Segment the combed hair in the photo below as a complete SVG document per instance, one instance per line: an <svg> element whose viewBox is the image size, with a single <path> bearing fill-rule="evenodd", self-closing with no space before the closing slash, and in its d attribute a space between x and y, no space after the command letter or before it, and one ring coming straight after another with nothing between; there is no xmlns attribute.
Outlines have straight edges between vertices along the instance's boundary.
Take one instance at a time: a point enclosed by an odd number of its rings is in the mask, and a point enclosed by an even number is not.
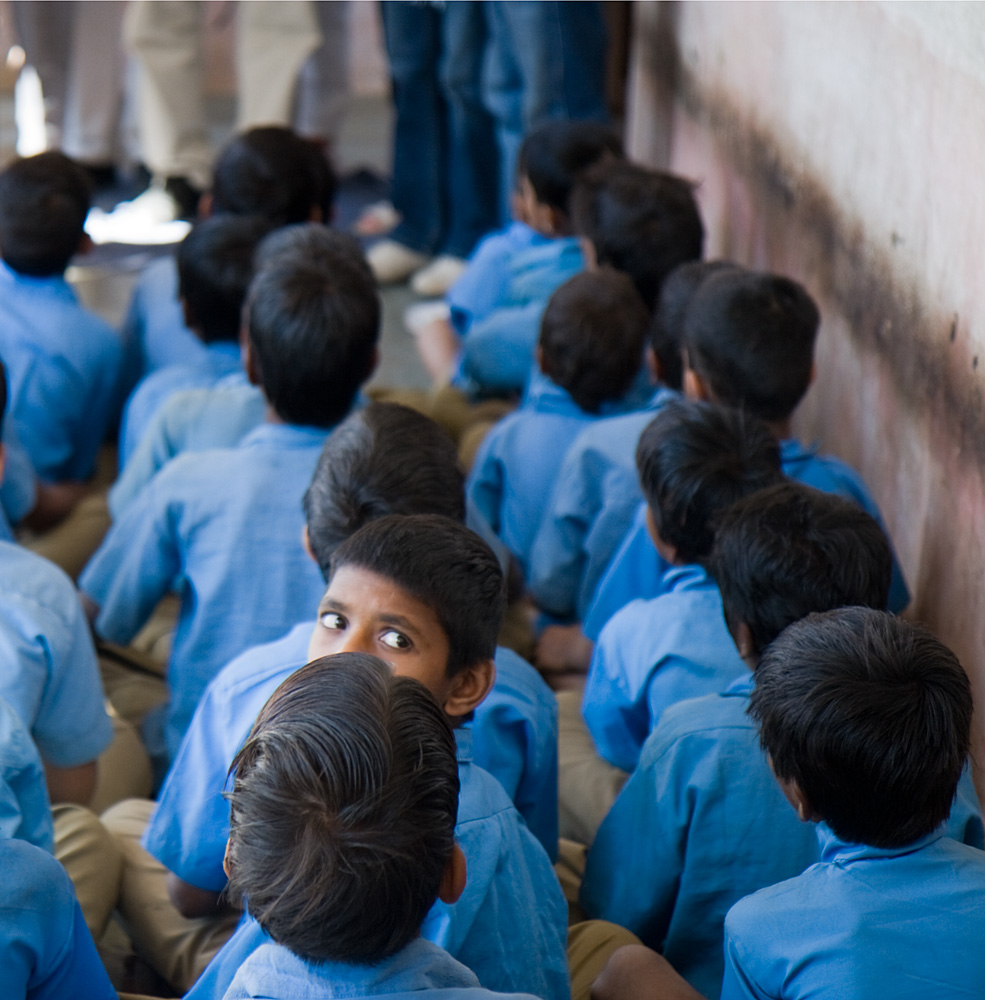
<svg viewBox="0 0 985 1000"><path fill-rule="evenodd" d="M242 309L253 273L253 259L258 243L270 231L270 223L261 217L249 216L218 215L199 221L178 246L177 263L179 296L185 301L195 323L197 333L205 343L237 340L240 332Z"/></svg>
<svg viewBox="0 0 985 1000"><path fill-rule="evenodd" d="M283 254L293 257L300 255L314 263L330 265L334 260L341 258L364 274L367 280L375 284L375 279L360 243L355 237L340 230L332 229L318 223L306 222L281 227L269 233L258 246L255 258L256 269L268 266Z"/></svg>
<svg viewBox="0 0 985 1000"><path fill-rule="evenodd" d="M328 577L331 559L337 547L367 522L386 515L437 514L465 522L464 477L452 439L432 419L399 404L375 402L349 416L327 439L304 499L309 542L324 576Z"/></svg>
<svg viewBox="0 0 985 1000"><path fill-rule="evenodd" d="M731 262L723 260L705 261L689 261L674 268L663 281L649 327L649 344L660 366L661 378L665 385L676 390L681 390L683 379L683 328L686 309L695 292L705 279L723 269L737 267Z"/></svg>
<svg viewBox="0 0 985 1000"><path fill-rule="evenodd" d="M648 309L654 309L664 279L677 266L687 261L701 259L704 240L704 229L694 195L694 185L681 177L649 169L624 161L611 160L599 163L581 175L571 197L572 221L577 232L591 241L599 264L609 265L631 277Z"/></svg>
<svg viewBox="0 0 985 1000"><path fill-rule="evenodd" d="M331 560L329 581L341 567L351 566L370 572L393 582L433 610L449 641L449 677L494 657L497 637L505 607L505 587L502 571L494 553L482 539L459 522L437 515L399 515L378 518L367 523L337 548Z"/></svg>
<svg viewBox="0 0 985 1000"><path fill-rule="evenodd" d="M766 649L757 669L749 713L759 724L761 742L779 778L796 781L814 809L842 840L896 849L929 834L947 819L969 751L973 699L968 678L954 654L924 627L898 619L885 612L861 608L844 608L809 616L789 626Z"/></svg>
<svg viewBox="0 0 985 1000"><path fill-rule="evenodd" d="M313 207L320 208L326 221L330 218L330 209L337 187L337 180L326 158L311 144L289 129L279 126L264 126L251 129L234 137L220 153L215 166L212 191L213 212L241 215L260 215L276 226L310 220Z"/></svg>
<svg viewBox="0 0 985 1000"><path fill-rule="evenodd" d="M0 256L13 271L27 276L42 277L61 275L78 249L83 236L85 220L90 207L91 191L87 174L81 166L60 152L51 151L15 160L0 174Z"/></svg>
<svg viewBox="0 0 985 1000"><path fill-rule="evenodd" d="M705 381L716 401L745 410L769 422L788 419L805 394L810 384L819 318L817 307L804 288L794 280L770 274L734 269L710 276L699 288L686 309L684 328L688 365Z"/></svg>
<svg viewBox="0 0 985 1000"><path fill-rule="evenodd" d="M570 279L553 293L543 314L539 339L542 369L547 376L567 391L582 410L596 414L604 402L617 400L627 391L640 368L648 318L647 310L629 278L610 268L601 268L592 272L583 272Z"/></svg>
<svg viewBox="0 0 985 1000"><path fill-rule="evenodd" d="M742 412L713 404L675 400L662 408L642 432L635 455L642 489L660 537L676 549L679 560L690 563L703 560L711 552L716 517L739 499L778 481L782 475L778 444L764 423Z"/></svg>
<svg viewBox="0 0 985 1000"><path fill-rule="evenodd" d="M371 374L379 335L380 306L375 284L360 265L333 248L337 238L326 228L309 224L275 236L286 239L296 236L297 247L288 247L259 265L248 294L248 332L264 393L277 414L288 423L326 428L346 417L361 386ZM310 253L310 245L320 231L325 252L321 256ZM263 244L256 259L261 260Z"/></svg>
<svg viewBox="0 0 985 1000"><path fill-rule="evenodd" d="M518 154L517 175L527 177L539 202L556 209L568 215L572 189L581 172L599 161L623 158L622 142L609 127L597 121L558 120L546 123L533 130L524 138Z"/></svg>
<svg viewBox="0 0 985 1000"><path fill-rule="evenodd" d="M233 765L235 776L230 798L230 889L244 897L246 908L272 939L307 961L373 964L399 951L418 935L422 922L435 901L453 848L459 788L454 735L434 697L415 679L394 676L380 659L361 653L343 653L313 661L287 678L268 700Z"/></svg>
<svg viewBox="0 0 985 1000"><path fill-rule="evenodd" d="M721 590L725 618L733 632L740 621L749 627L758 653L762 651L784 628L808 614L848 606L865 606L882 610L887 605L892 569L891 549L881 526L864 510L852 501L789 481L766 488L736 502L717 518L714 543L707 567Z"/></svg>

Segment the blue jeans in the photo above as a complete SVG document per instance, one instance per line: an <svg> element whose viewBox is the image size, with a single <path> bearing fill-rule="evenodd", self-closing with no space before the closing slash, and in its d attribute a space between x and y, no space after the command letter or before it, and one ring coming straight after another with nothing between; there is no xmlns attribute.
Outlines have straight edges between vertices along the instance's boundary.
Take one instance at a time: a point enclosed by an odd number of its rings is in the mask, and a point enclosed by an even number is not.
<svg viewBox="0 0 985 1000"><path fill-rule="evenodd" d="M423 254L447 253L466 258L483 235L499 225L499 165L493 120L482 104L482 73L487 34L480 1L448 3L444 8L400 2L381 3L385 43L388 52L396 117L394 128L392 202L403 217L391 238Z"/></svg>

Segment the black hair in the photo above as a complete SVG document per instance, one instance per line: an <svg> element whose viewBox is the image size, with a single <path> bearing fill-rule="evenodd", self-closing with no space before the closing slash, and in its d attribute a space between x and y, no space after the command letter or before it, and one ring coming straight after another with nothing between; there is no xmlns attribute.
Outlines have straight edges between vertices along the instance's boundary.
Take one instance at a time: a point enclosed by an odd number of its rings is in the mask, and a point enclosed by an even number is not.
<svg viewBox="0 0 985 1000"><path fill-rule="evenodd" d="M248 333L261 384L267 400L282 420L298 425L328 427L347 416L360 387L371 375L379 335L380 305L375 286L362 267L341 253L331 251L337 237L324 227L310 225L277 235L279 239L297 238L293 252L288 244L276 255L259 265L248 294ZM309 252L309 245L320 237L327 250L321 258Z"/></svg>
<svg viewBox="0 0 985 1000"><path fill-rule="evenodd" d="M78 249L84 233L84 225L91 201L91 191L87 174L80 165L60 152L51 151L15 160L0 174L0 255L9 268L20 274L37 277L61 275Z"/></svg>
<svg viewBox="0 0 985 1000"><path fill-rule="evenodd" d="M568 215L572 189L580 173L597 162L610 159L620 159L624 156L621 141L609 127L597 121L558 120L546 123L534 129L524 138L518 154L517 175L527 177L538 201Z"/></svg>
<svg viewBox="0 0 985 1000"><path fill-rule="evenodd" d="M819 317L817 307L804 288L793 280L775 275L734 269L710 276L699 288L686 309L684 328L688 365L703 379L716 401L746 410L769 422L788 419L809 388Z"/></svg>
<svg viewBox="0 0 985 1000"><path fill-rule="evenodd" d="M328 577L331 559L337 547L368 521L387 515L439 514L464 523L465 518L464 477L452 439L432 419L399 404L375 402L349 416L327 439L303 501L310 545L324 576Z"/></svg>
<svg viewBox="0 0 985 1000"><path fill-rule="evenodd" d="M887 604L892 571L892 555L882 527L866 511L847 499L789 482L769 487L736 502L719 516L715 528L715 540L707 567L720 588L726 620L733 634L739 622L748 625L758 654L787 626L810 613L858 604L882 610Z"/></svg>
<svg viewBox="0 0 985 1000"><path fill-rule="evenodd" d="M596 414L604 402L618 399L628 390L641 365L643 345L648 318L647 311L629 278L607 267L593 272L583 272L570 279L553 293L543 314L539 339L542 371L552 380L567 391L582 410Z"/></svg>
<svg viewBox="0 0 985 1000"><path fill-rule="evenodd" d="M973 699L968 678L954 654L924 627L898 619L885 612L861 608L844 608L809 616L789 626L766 649L758 667L748 713L759 723L761 743L779 779L796 782L813 808L842 840L886 848L899 848L931 833L947 819L969 751Z"/></svg>
<svg viewBox="0 0 985 1000"><path fill-rule="evenodd" d="M367 280L375 284L375 279L362 247L358 240L350 234L312 222L306 222L279 227L268 234L260 243L255 254L255 266L257 270L270 264L282 255L295 256L301 255L311 262L330 266L334 260L340 258L361 271Z"/></svg>
<svg viewBox="0 0 985 1000"><path fill-rule="evenodd" d="M609 265L630 275L649 310L654 308L664 279L679 264L700 258L703 250L704 229L694 195L694 185L681 177L648 169L621 160L598 163L580 177L571 197L572 219L576 231L592 243L598 263Z"/></svg>
<svg viewBox="0 0 985 1000"><path fill-rule="evenodd" d="M261 217L220 215L199 221L179 245L176 256L179 295L184 300L193 320L196 333L203 342L236 341L240 332L242 308L253 273L253 258L257 245L270 229L270 223Z"/></svg>
<svg viewBox="0 0 985 1000"><path fill-rule="evenodd" d="M415 679L395 676L379 658L360 653L343 653L315 660L289 676L267 701L233 764L235 775L230 799L230 890L244 897L247 910L273 940L307 961L373 964L399 951L418 936L423 920L435 901L453 848L459 791L454 735L443 712L427 689Z"/></svg>
<svg viewBox="0 0 985 1000"><path fill-rule="evenodd" d="M738 500L781 479L779 445L764 423L742 412L712 404L675 400L662 407L640 436L635 456L641 484L658 536L676 549L678 560L688 563L702 561L712 549L715 517Z"/></svg>
<svg viewBox="0 0 985 1000"><path fill-rule="evenodd" d="M341 567L353 566L390 580L433 610L449 641L449 677L494 657L497 637L505 607L505 589L503 575L496 556L484 541L461 523L442 516L417 514L388 516L371 520L337 548L331 558L329 581Z"/></svg>
<svg viewBox="0 0 985 1000"><path fill-rule="evenodd" d="M675 267L663 281L649 327L649 340L650 346L659 364L661 381L670 388L681 390L683 381L683 325L687 306L699 286L711 275L723 269L737 267L733 262L722 260L707 261L693 260Z"/></svg>
<svg viewBox="0 0 985 1000"><path fill-rule="evenodd" d="M251 129L234 137L220 153L215 166L212 193L214 214L261 215L277 226L310 220L314 206L323 210L333 201L337 185L335 175L324 156L310 143L288 128L277 126L264 126Z"/></svg>

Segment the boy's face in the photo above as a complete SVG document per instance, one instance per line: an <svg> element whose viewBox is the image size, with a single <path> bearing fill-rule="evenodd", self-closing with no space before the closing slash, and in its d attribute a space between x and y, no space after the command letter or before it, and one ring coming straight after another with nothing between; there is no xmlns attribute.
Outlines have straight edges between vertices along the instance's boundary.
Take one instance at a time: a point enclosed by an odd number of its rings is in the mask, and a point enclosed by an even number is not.
<svg viewBox="0 0 985 1000"><path fill-rule="evenodd" d="M456 710L459 690L470 671L466 670L452 677L447 676L450 648L448 636L432 609L389 579L355 566L342 566L335 572L319 605L318 621L309 644L309 660L341 652L361 652L374 655L388 663L397 675L413 677L425 685L450 715L466 714Z"/></svg>

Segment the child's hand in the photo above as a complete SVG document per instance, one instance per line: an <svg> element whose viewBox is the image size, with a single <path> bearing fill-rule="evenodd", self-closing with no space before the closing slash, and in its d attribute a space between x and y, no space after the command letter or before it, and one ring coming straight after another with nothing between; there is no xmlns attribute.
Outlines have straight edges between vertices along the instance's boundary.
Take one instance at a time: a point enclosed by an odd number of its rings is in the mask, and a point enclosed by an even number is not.
<svg viewBox="0 0 985 1000"><path fill-rule="evenodd" d="M568 673L587 674L595 644L583 634L580 624L566 626L549 626L542 633L535 649L535 664L542 673Z"/></svg>

